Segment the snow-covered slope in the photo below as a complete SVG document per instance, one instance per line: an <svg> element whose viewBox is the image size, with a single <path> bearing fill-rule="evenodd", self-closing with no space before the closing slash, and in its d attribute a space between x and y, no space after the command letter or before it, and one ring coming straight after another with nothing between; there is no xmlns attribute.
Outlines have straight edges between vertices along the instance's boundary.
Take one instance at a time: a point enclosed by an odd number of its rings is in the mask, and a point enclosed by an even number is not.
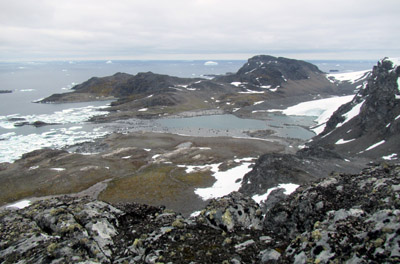
<svg viewBox="0 0 400 264"><path fill-rule="evenodd" d="M331 116L324 129L314 140L312 144L317 145L330 146L342 153L353 155L362 155L373 158L384 157L392 159L396 158L400 153L400 58L384 58L375 66L364 82L363 86L354 97L351 101L343 105Z"/></svg>

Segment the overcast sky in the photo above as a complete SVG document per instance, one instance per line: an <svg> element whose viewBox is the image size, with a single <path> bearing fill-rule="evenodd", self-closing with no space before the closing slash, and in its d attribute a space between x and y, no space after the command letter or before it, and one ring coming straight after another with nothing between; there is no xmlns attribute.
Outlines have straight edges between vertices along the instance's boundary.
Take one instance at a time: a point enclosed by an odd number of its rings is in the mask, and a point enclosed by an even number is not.
<svg viewBox="0 0 400 264"><path fill-rule="evenodd" d="M244 59L257 54L267 54L302 59L378 59L386 56L400 57L400 0L204 0L4 0L0 0L0 61L10 60L89 59Z"/></svg>

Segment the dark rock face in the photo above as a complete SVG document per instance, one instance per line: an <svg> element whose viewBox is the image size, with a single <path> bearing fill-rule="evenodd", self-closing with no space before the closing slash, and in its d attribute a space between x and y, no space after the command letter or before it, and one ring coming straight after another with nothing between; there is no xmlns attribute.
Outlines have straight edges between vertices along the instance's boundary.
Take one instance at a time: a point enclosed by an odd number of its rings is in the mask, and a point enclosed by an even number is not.
<svg viewBox="0 0 400 264"><path fill-rule="evenodd" d="M383 165L376 167L371 167L356 175L343 174L300 187L296 192L271 208L264 216L260 207L250 199L237 192L213 201L196 217L185 219L180 215L163 208L137 204L121 204L115 207L100 201L83 198L60 197L39 201L28 207L20 210L4 209L0 212L0 262L7 263L187 263L302 263L310 262L321 263L394 263L400 261L400 221L400 165Z"/></svg>
<svg viewBox="0 0 400 264"><path fill-rule="evenodd" d="M0 90L0 94L3 93L12 93L12 91L10 90Z"/></svg>
<svg viewBox="0 0 400 264"><path fill-rule="evenodd" d="M257 86L268 86L275 87L288 80L301 80L308 79L311 73L322 73L315 65L302 61L280 57L276 57L265 55L258 55L249 59L247 63L234 74L225 76L217 77L216 80L228 82L243 82Z"/></svg>
<svg viewBox="0 0 400 264"><path fill-rule="evenodd" d="M398 79L400 76L400 67L394 65L392 61L387 59L382 59L373 69L372 73L368 79L366 85L357 93L352 101L340 107L331 117L327 123L325 129L320 135L315 138L311 145L333 146L335 150L342 153L367 155L367 156L376 158L381 156L399 152L400 118L400 90L398 86ZM383 140L386 142L381 145L381 149L378 148L372 151L364 151L370 146ZM352 142L339 145L334 143L341 139Z"/></svg>

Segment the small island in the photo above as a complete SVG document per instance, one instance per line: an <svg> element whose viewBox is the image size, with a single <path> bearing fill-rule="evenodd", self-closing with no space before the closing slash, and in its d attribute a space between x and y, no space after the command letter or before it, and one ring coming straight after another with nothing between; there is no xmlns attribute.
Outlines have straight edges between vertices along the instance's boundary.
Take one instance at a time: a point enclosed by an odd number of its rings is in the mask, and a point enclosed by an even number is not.
<svg viewBox="0 0 400 264"><path fill-rule="evenodd" d="M3 93L12 93L12 91L10 90L0 90L0 94Z"/></svg>

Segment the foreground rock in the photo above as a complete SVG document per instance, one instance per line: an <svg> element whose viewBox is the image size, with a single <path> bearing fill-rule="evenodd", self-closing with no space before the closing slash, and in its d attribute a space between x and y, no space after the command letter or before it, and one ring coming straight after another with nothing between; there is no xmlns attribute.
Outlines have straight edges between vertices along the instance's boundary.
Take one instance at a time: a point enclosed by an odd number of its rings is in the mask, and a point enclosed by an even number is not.
<svg viewBox="0 0 400 264"><path fill-rule="evenodd" d="M21 210L4 210L0 216L0 230L2 239L0 246L0 262L5 263L21 262L28 263L229 263L380 263L394 263L400 261L400 233L400 165L383 165L366 169L358 175L340 175L300 187L296 192L270 209L264 216L261 212L261 208L253 201L238 193L233 193L225 197L212 201L196 218L184 218L180 215L162 208L130 203L114 207L106 203L86 198L75 199L64 197L41 201Z"/></svg>

